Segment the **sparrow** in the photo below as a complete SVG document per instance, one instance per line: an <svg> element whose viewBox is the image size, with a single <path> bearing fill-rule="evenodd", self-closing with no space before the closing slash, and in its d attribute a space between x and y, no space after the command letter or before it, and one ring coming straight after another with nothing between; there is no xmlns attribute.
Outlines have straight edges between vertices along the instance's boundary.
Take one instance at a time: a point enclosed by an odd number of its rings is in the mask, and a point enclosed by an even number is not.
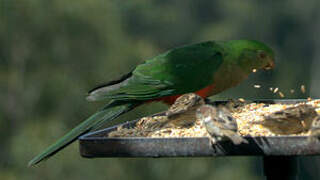
<svg viewBox="0 0 320 180"><path fill-rule="evenodd" d="M198 107L205 104L205 102L203 98L196 94L192 93L188 93L183 95L176 99L176 100L173 105L170 106L170 107L166 112L167 121L163 122L161 126L162 127L172 124L173 126L186 127L193 125L196 120L196 111Z"/></svg>
<svg viewBox="0 0 320 180"><path fill-rule="evenodd" d="M310 133L308 139L309 142L314 142L318 141L318 139L320 136L320 116L318 116L314 118L311 126L309 132Z"/></svg>
<svg viewBox="0 0 320 180"><path fill-rule="evenodd" d="M234 145L238 145L242 143L248 143L248 141L237 134L237 129L238 129L236 120L233 117L227 108L220 106L217 107L209 105L202 105L197 109L196 114L197 119L198 119L203 122L204 125L206 129L210 136L211 141L214 145L215 144L220 141L228 139L232 141Z"/></svg>
<svg viewBox="0 0 320 180"><path fill-rule="evenodd" d="M264 117L263 121L258 122L254 122L254 124L260 124L268 129L272 132L276 134L286 135L291 134L302 133L300 132L308 131L310 128L314 118L317 116L317 112L316 112L314 107L310 105L305 104L301 104L299 105L294 107L290 107L283 110L278 111Z"/></svg>

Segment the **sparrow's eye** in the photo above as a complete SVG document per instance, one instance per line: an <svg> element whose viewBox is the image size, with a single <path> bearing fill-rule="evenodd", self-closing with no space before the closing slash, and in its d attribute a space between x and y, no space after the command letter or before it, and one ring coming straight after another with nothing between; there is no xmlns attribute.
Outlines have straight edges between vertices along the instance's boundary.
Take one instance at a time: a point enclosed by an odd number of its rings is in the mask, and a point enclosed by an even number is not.
<svg viewBox="0 0 320 180"><path fill-rule="evenodd" d="M233 118L229 116L227 116L228 121L231 122L233 121Z"/></svg>
<svg viewBox="0 0 320 180"><path fill-rule="evenodd" d="M258 53L259 58L263 59L267 57L266 53L262 51L259 51L259 55Z"/></svg>

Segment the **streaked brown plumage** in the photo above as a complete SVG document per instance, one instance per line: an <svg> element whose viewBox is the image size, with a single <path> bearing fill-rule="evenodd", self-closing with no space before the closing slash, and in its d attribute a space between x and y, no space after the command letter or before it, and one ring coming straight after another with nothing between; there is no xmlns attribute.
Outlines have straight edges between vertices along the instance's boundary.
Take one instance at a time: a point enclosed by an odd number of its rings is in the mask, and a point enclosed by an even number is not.
<svg viewBox="0 0 320 180"><path fill-rule="evenodd" d="M313 119L317 116L317 112L316 112L314 107L310 105L304 104L302 104L295 107L290 107L286 109L272 113L272 114L265 116L263 121L258 122L254 122L254 124L260 124L267 128L272 132L276 134L280 134L284 135L300 133L309 130L313 121Z"/></svg>
<svg viewBox="0 0 320 180"><path fill-rule="evenodd" d="M318 141L318 140L320 136L320 116L318 116L314 118L311 126L309 132L310 130L310 133L308 139L309 142L314 142Z"/></svg>
<svg viewBox="0 0 320 180"><path fill-rule="evenodd" d="M236 121L232 116L230 112L224 107L217 107L219 108L209 105L203 105L197 110L196 114L197 118L202 121L205 126L208 133L210 134L213 145L214 144L221 140L230 139L233 143L237 145L243 143L249 143L243 138L237 134L237 125Z"/></svg>
<svg viewBox="0 0 320 180"><path fill-rule="evenodd" d="M183 95L176 99L176 100L172 106L167 110L166 115L168 120L161 125L162 127L168 124L173 124L174 126L178 126L182 127L191 125L195 122L196 118L196 116L195 116L197 108L204 104L205 104L204 99L198 95L193 93L189 93Z"/></svg>

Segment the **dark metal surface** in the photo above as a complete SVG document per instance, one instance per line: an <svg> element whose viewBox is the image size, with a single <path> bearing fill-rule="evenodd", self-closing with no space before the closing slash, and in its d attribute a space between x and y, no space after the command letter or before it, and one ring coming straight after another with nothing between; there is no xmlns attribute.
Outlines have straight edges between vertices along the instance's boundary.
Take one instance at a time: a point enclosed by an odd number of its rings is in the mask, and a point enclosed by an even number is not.
<svg viewBox="0 0 320 180"><path fill-rule="evenodd" d="M266 156L287 156L310 155L320 155L320 142L309 143L306 136L284 136L262 137L245 137L249 142L249 144L234 145L229 141L224 141L214 145L212 145L208 137L194 138L148 138L142 137L128 138L108 138L107 134L112 131L116 130L117 126L104 129L84 135L79 138L80 144L80 154L84 157L92 158L97 157L194 157L225 156L229 155L236 156L242 155L251 156L259 155ZM272 103L293 103L300 102L303 100L261 100L257 102ZM137 121L132 121L127 123L121 124L125 127L133 127ZM218 102L211 102L211 104L224 103L227 101L220 101Z"/></svg>
<svg viewBox="0 0 320 180"><path fill-rule="evenodd" d="M286 156L265 156L263 160L264 174L265 175L267 180L297 180L299 171L298 157Z"/></svg>

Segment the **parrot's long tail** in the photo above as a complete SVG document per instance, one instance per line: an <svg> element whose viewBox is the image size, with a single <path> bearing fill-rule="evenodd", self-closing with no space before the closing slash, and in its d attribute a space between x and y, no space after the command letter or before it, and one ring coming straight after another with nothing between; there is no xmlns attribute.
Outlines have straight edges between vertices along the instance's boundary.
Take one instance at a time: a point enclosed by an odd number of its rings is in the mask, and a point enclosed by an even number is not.
<svg viewBox="0 0 320 180"><path fill-rule="evenodd" d="M122 114L131 110L141 104L141 102L135 102L137 101L132 102L124 101L112 101L109 103L97 112L91 116L57 141L46 149L45 151L33 158L28 164L30 166L36 165L38 163L48 158L61 150L69 144L76 140L78 137L92 130L94 130L100 127L107 122L112 120L116 118Z"/></svg>

